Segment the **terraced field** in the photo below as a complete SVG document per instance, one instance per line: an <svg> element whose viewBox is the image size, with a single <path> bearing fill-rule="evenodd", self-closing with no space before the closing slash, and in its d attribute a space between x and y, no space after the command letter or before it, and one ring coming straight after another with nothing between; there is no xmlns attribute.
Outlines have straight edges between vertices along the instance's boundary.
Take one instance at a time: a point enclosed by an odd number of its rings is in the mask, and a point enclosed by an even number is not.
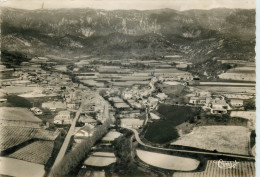
<svg viewBox="0 0 260 177"><path fill-rule="evenodd" d="M215 177L213 176L220 177L254 177L255 175L255 162L240 161L239 163L239 160L237 164L234 168L230 168L224 169L219 167L217 161L211 160L210 159L207 163L206 168L204 171L200 172L177 172L173 174L173 177Z"/></svg>
<svg viewBox="0 0 260 177"><path fill-rule="evenodd" d="M45 165L50 157L51 157L52 151L54 146L54 142L52 141L36 141L24 147L9 155L8 157L17 159L29 162L38 163L36 164L41 164Z"/></svg>

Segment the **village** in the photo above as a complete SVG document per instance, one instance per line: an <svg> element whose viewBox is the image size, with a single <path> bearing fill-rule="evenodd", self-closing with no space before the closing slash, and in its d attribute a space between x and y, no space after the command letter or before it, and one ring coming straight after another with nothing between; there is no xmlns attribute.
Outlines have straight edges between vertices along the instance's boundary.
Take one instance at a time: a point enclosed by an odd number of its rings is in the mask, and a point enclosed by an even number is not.
<svg viewBox="0 0 260 177"><path fill-rule="evenodd" d="M22 62L21 65L8 68L1 63L1 72L4 76L0 82L1 117L0 121L2 134L1 141L1 160L10 163L15 159L21 163L21 172L29 176L51 174L66 155L78 149L82 143L92 140L101 129L107 130L93 145L89 154L78 171L80 175L91 175L104 176L115 173L114 169L118 159L116 151L116 140L124 136L127 132L131 132L138 143L131 151L139 159L138 164L147 165L158 170L189 171L194 175L202 162L195 158L188 158L184 156L165 154L169 149L174 152L180 147L185 150L203 151L206 156L218 157L218 153L223 153L227 156L234 153L241 161L240 171L243 167L243 163L248 161L253 169L254 164L252 160L255 155L255 143L254 138L256 113L255 112L255 75L253 63L247 62L233 68L219 75L219 81L210 82L204 80L188 71L193 65L178 55L170 55L158 60L151 60L121 59L113 60L83 56L75 57L73 61L50 56L32 58L29 62ZM35 165L35 174L27 174L22 168L28 165ZM178 162L191 164L185 170L173 161L174 157L178 158ZM166 163L159 164L151 157L160 159ZM16 175L5 171L1 167L1 174ZM154 151L153 148L162 148ZM37 156L41 150L41 156ZM218 62L229 62L222 60ZM159 150L165 152L160 154ZM255 174L254 170L250 173Z"/></svg>

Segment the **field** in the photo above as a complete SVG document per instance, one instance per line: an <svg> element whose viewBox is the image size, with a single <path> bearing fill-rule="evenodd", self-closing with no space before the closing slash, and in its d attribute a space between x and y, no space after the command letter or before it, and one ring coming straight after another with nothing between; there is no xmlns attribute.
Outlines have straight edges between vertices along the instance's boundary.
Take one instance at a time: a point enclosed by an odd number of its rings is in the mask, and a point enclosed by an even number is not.
<svg viewBox="0 0 260 177"><path fill-rule="evenodd" d="M224 87L217 86L219 87L213 86L215 87L211 86L196 86L197 88L211 92L224 93L247 93L252 94L256 93L256 91L255 87L235 87L229 86L231 87L227 86L227 87L222 86Z"/></svg>
<svg viewBox="0 0 260 177"><path fill-rule="evenodd" d="M31 102L28 100L22 97L21 97L14 95L8 95L3 97L8 100L7 101L6 103L0 103L0 107L20 107L31 108L33 106Z"/></svg>
<svg viewBox="0 0 260 177"><path fill-rule="evenodd" d="M162 115L163 119L158 120L153 122L149 124L148 125L144 138L149 141L153 143L158 143L163 144L161 143L166 143L174 139L178 138L178 133L175 127L180 124L190 119L194 116L199 113L198 109L197 108L193 108L186 106L180 106L164 105L164 104L159 106L158 112Z"/></svg>
<svg viewBox="0 0 260 177"><path fill-rule="evenodd" d="M0 157L0 173L2 177L2 175L13 176L17 176L30 177L34 177L43 176L45 172L44 170L44 166L39 164L36 164L15 159L3 157Z"/></svg>
<svg viewBox="0 0 260 177"><path fill-rule="evenodd" d="M238 154L249 155L248 142L249 144L250 133L249 129L241 126L201 126L199 127L195 127L191 133L182 136L175 141L170 144L174 145L178 145L187 146L203 149L210 150L212 151L217 150L219 152Z"/></svg>
<svg viewBox="0 0 260 177"><path fill-rule="evenodd" d="M43 122L40 119L35 116L34 115L32 112L25 108L13 107L0 107L0 119L3 120L25 121L36 122L38 123Z"/></svg>
<svg viewBox="0 0 260 177"><path fill-rule="evenodd" d="M29 162L38 163L36 164L41 164L45 165L50 157L51 157L52 151L54 146L54 142L52 141L36 141L24 147L9 155L8 157L17 159Z"/></svg>
<svg viewBox="0 0 260 177"><path fill-rule="evenodd" d="M136 152L137 152L137 156L144 162L150 165L161 168L169 170L192 171L197 169L200 163L199 161L194 159L181 157L164 154L156 153L137 149Z"/></svg>
<svg viewBox="0 0 260 177"><path fill-rule="evenodd" d="M200 172L178 172L174 173L172 177L209 177L213 176L217 177L224 177L222 176L229 177L236 177L234 176L241 177L254 177L255 175L255 162L239 161L235 168L223 169L219 168L215 160L209 160L207 163L206 168L204 171Z"/></svg>
<svg viewBox="0 0 260 177"><path fill-rule="evenodd" d="M239 72L241 73L223 73L219 75L220 80L221 79L234 80L249 81L254 81L256 80L256 76L255 73L243 73Z"/></svg>
<svg viewBox="0 0 260 177"><path fill-rule="evenodd" d="M35 89L34 87L18 86L6 86L8 87L4 87L3 89L0 89L2 92L9 94L21 94L31 92Z"/></svg>
<svg viewBox="0 0 260 177"><path fill-rule="evenodd" d="M31 128L15 127L5 126L1 126L0 129L1 129L0 144L0 150L3 151L13 147L30 140L34 138L42 139L53 140L53 138L57 136L57 132L48 131L46 130L42 130Z"/></svg>
<svg viewBox="0 0 260 177"><path fill-rule="evenodd" d="M95 152L85 160L84 165L100 167L108 166L109 165L116 162L116 158L114 153L104 152Z"/></svg>
<svg viewBox="0 0 260 177"><path fill-rule="evenodd" d="M36 129L30 128L19 128L13 127L1 126L0 146L0 150L2 151L10 148L20 144L29 140L33 138L33 134L36 133Z"/></svg>

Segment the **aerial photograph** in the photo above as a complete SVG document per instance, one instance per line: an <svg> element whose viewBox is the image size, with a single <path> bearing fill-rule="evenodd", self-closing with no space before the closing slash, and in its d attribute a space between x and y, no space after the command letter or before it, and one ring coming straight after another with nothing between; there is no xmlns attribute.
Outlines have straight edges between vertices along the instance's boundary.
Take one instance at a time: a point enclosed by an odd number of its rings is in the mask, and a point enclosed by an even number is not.
<svg viewBox="0 0 260 177"><path fill-rule="evenodd" d="M256 9L254 0L126 0L6 0L0 2L1 49L0 76L0 177L256 177L255 161L256 151L256 66L255 62L256 28L255 21Z"/></svg>

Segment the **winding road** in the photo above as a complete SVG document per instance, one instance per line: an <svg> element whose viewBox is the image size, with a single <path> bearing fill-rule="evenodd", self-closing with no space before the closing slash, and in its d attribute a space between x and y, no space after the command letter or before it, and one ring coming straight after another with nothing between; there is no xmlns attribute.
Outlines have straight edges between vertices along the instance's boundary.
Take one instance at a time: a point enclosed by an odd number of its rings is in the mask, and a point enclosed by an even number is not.
<svg viewBox="0 0 260 177"><path fill-rule="evenodd" d="M139 144L145 147L148 147L154 149L168 151L175 152L179 152L195 154L201 154L208 155L221 156L237 158L249 159L250 160L255 160L255 157L250 156L246 156L233 154L217 153L209 152L198 151L184 150L171 149L165 148L156 147L143 143L139 136L139 134L136 129L131 128L127 128L125 129L131 130L134 134L136 139Z"/></svg>

